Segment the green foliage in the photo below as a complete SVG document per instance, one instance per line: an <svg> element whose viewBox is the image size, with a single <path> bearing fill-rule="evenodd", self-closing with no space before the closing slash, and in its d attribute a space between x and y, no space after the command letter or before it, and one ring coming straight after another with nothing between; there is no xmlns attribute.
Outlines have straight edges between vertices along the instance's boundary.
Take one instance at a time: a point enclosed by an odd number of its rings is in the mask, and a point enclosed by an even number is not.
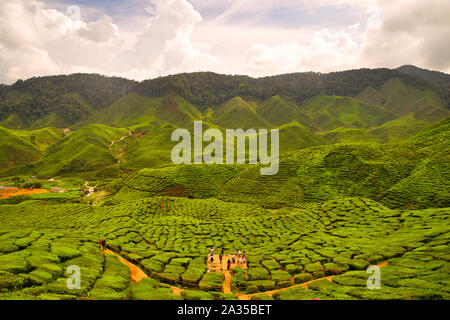
<svg viewBox="0 0 450 320"><path fill-rule="evenodd" d="M224 275L221 273L206 273L203 277L201 281L199 282L199 286L201 290L210 291L221 291L223 280L224 282Z"/></svg>
<svg viewBox="0 0 450 320"><path fill-rule="evenodd" d="M350 97L328 96L317 96L304 103L301 107L312 120L314 124L319 130L326 131L340 127L361 128L367 128L380 125L385 122L391 120L395 117L391 112L381 107L368 104Z"/></svg>
<svg viewBox="0 0 450 320"><path fill-rule="evenodd" d="M74 74L66 76L57 76L33 78L25 81L19 80L11 86L4 86L0 88L0 120L5 120L2 125L9 125L13 128L20 128L22 123L28 126L33 125L37 127L53 126L66 127L84 118L89 114L111 103L125 93L134 85L134 81L118 78L109 78L97 75L81 74ZM20 118L12 122L10 115Z"/></svg>
<svg viewBox="0 0 450 320"><path fill-rule="evenodd" d="M271 126L271 125L258 115L251 105L245 101L240 97L236 97L226 102L220 106L214 114L213 121L219 125L224 128L240 128L244 129L253 128L267 128Z"/></svg>
<svg viewBox="0 0 450 320"><path fill-rule="evenodd" d="M0 199L0 299L74 299L78 297L97 299L237 299L237 294L223 294L224 273L207 270L206 257L209 248L224 248L227 254L245 250L248 264L233 268L231 282L232 293L255 294L252 299L270 299L264 291L289 287L274 294L273 299L448 299L449 191L449 117L430 125L447 114L439 90L398 72L382 69L326 74L295 74L257 79L223 76L207 73L177 75L136 84L136 90L122 92L109 102L107 90L88 97L70 87L62 105L49 107L50 98L31 114L16 115L9 106L19 106L43 92L42 99L46 99L52 81L41 88L37 84L41 79L0 88L0 123L30 129L50 123L73 124L76 131L62 134L61 129L22 130L0 129L1 186L41 187L47 190L57 187L66 191ZM280 128L281 160L278 175L260 176L261 165L192 165L170 166L171 134L176 127L192 128L192 120L204 119L205 128L244 127ZM103 238L151 277L134 284L129 268L114 255L102 254L94 241ZM385 263L381 271L382 289L367 290L367 265ZM67 284L67 266L79 265L82 276L81 289L68 289ZM98 192L86 199L79 196L86 186L95 186ZM172 286L181 287L181 295L174 295ZM67 118L61 118L61 111L68 112Z"/></svg>

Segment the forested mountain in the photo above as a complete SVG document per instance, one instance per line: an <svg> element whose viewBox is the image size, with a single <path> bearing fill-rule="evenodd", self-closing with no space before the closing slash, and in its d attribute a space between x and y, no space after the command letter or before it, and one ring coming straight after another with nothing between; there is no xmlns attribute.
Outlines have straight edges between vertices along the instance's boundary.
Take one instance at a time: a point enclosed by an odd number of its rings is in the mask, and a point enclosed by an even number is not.
<svg viewBox="0 0 450 320"><path fill-rule="evenodd" d="M450 86L450 75L442 72L429 70L416 67L412 65L404 65L396 69L401 72L412 76L416 76L433 84L448 87Z"/></svg>
<svg viewBox="0 0 450 320"><path fill-rule="evenodd" d="M275 76L256 78L245 76L234 76L222 75L210 72L185 73L143 81L137 90L141 94L149 96L157 96L166 94L170 92L175 92L203 110L209 107L215 107L234 97L239 96L249 100L265 100L277 94L291 98L296 102L300 103L316 95L328 95L355 96L368 86L377 88L391 78L400 78L405 84L420 88L430 87L426 82L416 77L412 77L395 70L385 69L360 69L340 72L335 72L324 74L311 72L286 74Z"/></svg>
<svg viewBox="0 0 450 320"><path fill-rule="evenodd" d="M397 70L381 69L361 69L326 74L314 73L296 73L262 78L222 75L209 72L187 73L138 82L87 74L34 78L0 88L0 162L0 169L3 175L19 174L36 174L48 176L78 172L90 172L113 167L112 176L124 169L128 172L150 167L163 167L171 164L170 151L175 144L169 137L175 128L193 129L193 121L202 120L205 128L214 127L224 132L226 128L280 128L280 154L310 147L338 143L396 143L414 135L431 124L450 116L443 87L432 84L415 76L407 75ZM59 132L43 144L35 145L44 132ZM70 132L63 132L61 128L71 128Z"/></svg>
<svg viewBox="0 0 450 320"><path fill-rule="evenodd" d="M25 81L19 80L11 86L0 85L0 124L18 129L33 127L41 127L50 126L65 127L85 118L96 111L112 103L120 97L124 95L138 83L123 78L108 77L92 74L73 74L67 75L32 78Z"/></svg>
<svg viewBox="0 0 450 320"><path fill-rule="evenodd" d="M318 95L343 96L355 97L369 87L379 91L389 79L399 79L405 86L418 90L429 90L436 93L444 101L443 105L449 107L450 96L442 87L448 84L448 75L439 76L439 86L428 82L429 79L411 71L405 74L405 67L398 70L382 69L364 69L327 73L296 73L258 78L235 75L224 75L208 72L184 73L138 82L125 79L91 74L74 74L66 76L56 76L32 78L24 81L20 80L10 86L0 85L0 125L14 129L36 129L48 126L61 127L69 127L94 115L103 108L111 105L129 93L150 98L157 98L172 94L178 95L202 112L209 108L216 110L229 100L239 96L245 100L259 103L278 95L299 105ZM271 110L265 110L266 115Z"/></svg>

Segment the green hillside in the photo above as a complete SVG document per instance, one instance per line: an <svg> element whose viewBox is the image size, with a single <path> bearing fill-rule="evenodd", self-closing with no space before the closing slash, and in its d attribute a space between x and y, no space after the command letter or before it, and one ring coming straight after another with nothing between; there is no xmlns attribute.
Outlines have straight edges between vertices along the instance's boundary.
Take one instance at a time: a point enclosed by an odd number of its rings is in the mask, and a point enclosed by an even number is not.
<svg viewBox="0 0 450 320"><path fill-rule="evenodd" d="M386 99L385 108L398 115L404 115L413 112L417 112L421 120L432 122L439 120L448 115L448 111L444 109L443 103L433 91L429 90L425 90L407 86L399 79L391 79L385 83L380 90L380 92Z"/></svg>
<svg viewBox="0 0 450 320"><path fill-rule="evenodd" d="M37 128L48 126L66 127L85 118L94 112L112 103L120 97L124 95L135 85L135 81L113 77L108 77L92 74L73 74L67 75L44 77L35 77L24 81L20 80L10 86L0 86L0 121L7 119L13 114L20 118L20 123ZM16 126L17 122L5 122L13 129L23 129L21 126Z"/></svg>
<svg viewBox="0 0 450 320"><path fill-rule="evenodd" d="M331 144L340 143L366 143L381 142L378 138L372 134L373 130L368 131L364 129L350 128L339 127L335 129L328 131L322 134L322 135L327 142Z"/></svg>
<svg viewBox="0 0 450 320"><path fill-rule="evenodd" d="M379 125L395 117L393 114L382 107L371 105L350 97L328 96L316 96L299 107L312 119L314 125L321 131L328 131L340 127L367 128Z"/></svg>
<svg viewBox="0 0 450 320"><path fill-rule="evenodd" d="M289 101L278 95L275 95L261 103L256 110L257 114L270 123L279 126L290 123L296 121L306 126L312 127L312 122L307 115L303 113L295 103Z"/></svg>
<svg viewBox="0 0 450 320"><path fill-rule="evenodd" d="M124 149L124 161L127 161L123 165L128 168L135 169L158 167L172 164L171 157L171 151L177 142L172 142L171 139L172 132L177 128L173 125L167 124L160 125L156 123L152 123L148 128L149 131Z"/></svg>
<svg viewBox="0 0 450 320"><path fill-rule="evenodd" d="M357 99L370 104L373 105L384 105L386 102L386 97L385 97L377 90L370 86L366 88L365 88L363 92L361 93L356 97Z"/></svg>
<svg viewBox="0 0 450 320"><path fill-rule="evenodd" d="M0 127L0 170L9 168L20 165L29 164L42 158L46 148L55 143L62 138L63 131L61 129L51 128L47 128L31 131L13 130Z"/></svg>
<svg viewBox="0 0 450 320"><path fill-rule="evenodd" d="M108 148L112 140L116 140L128 134L128 130L121 128L114 128L103 125L89 125L77 131L71 132L63 139L54 144L46 150L44 159L36 163L34 171L41 176L47 177L71 173L77 173L99 169L117 163L116 154Z"/></svg>
<svg viewBox="0 0 450 320"><path fill-rule="evenodd" d="M309 128L302 125L297 122L292 122L292 123L285 125L279 127L279 136L280 154L300 149L307 148L319 145L325 144L324 139L320 135L312 133ZM271 139L268 139L270 144Z"/></svg>
<svg viewBox="0 0 450 320"><path fill-rule="evenodd" d="M240 97L236 97L226 102L220 106L214 114L213 122L224 128L240 128L245 129L252 128L256 129L263 128L269 128L272 126L256 113L252 106Z"/></svg>
<svg viewBox="0 0 450 320"><path fill-rule="evenodd" d="M269 207L290 206L305 206L312 203L347 197L359 196L374 199L392 208L405 207L419 208L428 207L447 207L450 200L450 195L446 190L449 182L448 147L445 143L448 139L449 132L447 119L403 142L391 144L367 143L324 145L299 150L281 156L279 174L272 176L260 176L260 165L240 165L240 170L228 171L224 184L214 191L215 197L227 201L253 203ZM209 184L201 183L196 180L205 174L195 174L185 183L178 182L180 189L194 197L203 197L213 191L204 192L205 188L212 188ZM155 194L164 194L170 189L171 183L159 185L157 189L152 189L154 182L147 184L141 178L141 173L137 173L127 184L130 188L136 188ZM162 171L158 176L158 181L166 180L166 175ZM177 166L171 170L176 172L185 168ZM427 192L414 191L426 188ZM171 176L178 176L178 173L171 173ZM135 187L135 181L139 181Z"/></svg>
<svg viewBox="0 0 450 320"><path fill-rule="evenodd" d="M409 137L414 135L429 125L429 123L425 121L417 119L415 113L411 113L393 120L387 122L378 127L373 128L368 131L371 135L376 137L383 142L398 142Z"/></svg>
<svg viewBox="0 0 450 320"><path fill-rule="evenodd" d="M201 119L202 115L198 110L184 99L178 96L169 95L164 97L150 98L131 93L119 99L111 105L92 115L86 120L76 125L75 127L81 127L87 123L98 123L120 127L132 127L147 124L153 121L161 123L172 123L178 125L186 125L191 121Z"/></svg>
<svg viewBox="0 0 450 320"><path fill-rule="evenodd" d="M7 118L0 122L0 126L7 128L10 128L19 130L26 129L27 126L23 121L20 116L16 113L11 113Z"/></svg>

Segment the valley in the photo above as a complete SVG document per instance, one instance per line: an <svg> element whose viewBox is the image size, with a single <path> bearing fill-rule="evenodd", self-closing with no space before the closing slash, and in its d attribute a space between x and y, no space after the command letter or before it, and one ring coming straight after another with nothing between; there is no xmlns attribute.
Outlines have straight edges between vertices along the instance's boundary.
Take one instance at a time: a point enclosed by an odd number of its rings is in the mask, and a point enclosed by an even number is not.
<svg viewBox="0 0 450 320"><path fill-rule="evenodd" d="M450 246L450 110L443 76L428 73L402 66L398 69L363 69L325 74L303 73L260 78L202 73L179 74L138 82L125 79L82 74L35 78L0 87L0 292L0 299L47 300L105 299L122 300L267 300L355 300L409 300L450 299ZM194 122L201 122L203 131L216 128L222 135L216 137L223 146L227 145L226 129L256 129L279 130L279 168L275 175L261 175L262 163L248 164L251 152L244 150L245 164L229 163L223 151L223 164L196 164L192 153L192 164L174 165L170 154L177 142L170 139L175 129L186 129L194 146ZM247 264L233 264L230 271L223 265L207 263L208 250L212 247L219 253L222 246L228 259L238 250L246 251ZM81 289L67 289L67 267L80 266ZM381 274L381 289L367 289L368 266L378 266ZM97 241L105 238L109 250L103 253ZM202 149L210 143L202 141Z"/></svg>

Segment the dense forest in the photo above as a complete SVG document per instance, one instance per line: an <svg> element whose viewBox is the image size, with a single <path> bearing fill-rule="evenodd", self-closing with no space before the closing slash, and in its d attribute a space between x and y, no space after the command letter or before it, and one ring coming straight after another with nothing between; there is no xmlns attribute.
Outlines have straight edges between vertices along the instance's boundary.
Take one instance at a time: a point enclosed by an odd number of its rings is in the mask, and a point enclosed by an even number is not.
<svg viewBox="0 0 450 320"><path fill-rule="evenodd" d="M122 78L108 77L92 74L73 74L67 76L63 75L59 76L39 77L32 78L26 81L20 80L10 86L4 85L0 86L0 120L3 120L12 114L19 114L26 122L30 122L53 113L64 118L69 123L73 123L84 118L91 112L99 109L110 104L120 97L124 95L135 86L136 82Z"/></svg>
<svg viewBox="0 0 450 320"><path fill-rule="evenodd" d="M232 76L222 75L210 72L190 73L185 73L143 81L137 90L141 94L149 96L160 96L172 91L182 96L201 110L211 107L215 107L236 96L240 96L247 100L261 101L277 94L290 98L296 102L300 103L318 94L348 96L355 96L368 86L378 88L388 79L396 77L402 79L405 84L417 87L428 87L432 86L425 81L391 69L359 69L325 74L309 72L305 73L295 73L259 78L253 78L246 76Z"/></svg>

